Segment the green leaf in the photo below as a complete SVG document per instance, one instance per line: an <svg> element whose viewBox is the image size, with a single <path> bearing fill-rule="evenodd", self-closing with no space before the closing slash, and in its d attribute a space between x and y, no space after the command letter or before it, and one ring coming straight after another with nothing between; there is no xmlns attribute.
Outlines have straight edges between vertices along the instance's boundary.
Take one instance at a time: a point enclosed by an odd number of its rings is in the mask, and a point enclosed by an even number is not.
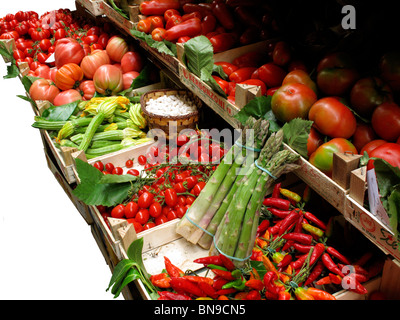
<svg viewBox="0 0 400 320"><path fill-rule="evenodd" d="M379 158L374 158L374 164L377 181L380 195L384 198L388 197L391 193L393 191L394 187L400 184L400 170L398 167L394 167L384 160Z"/></svg>
<svg viewBox="0 0 400 320"><path fill-rule="evenodd" d="M86 204L89 205L95 205L114 206L123 202L127 199L131 190L131 182L111 183L100 183L100 182L104 175L98 170L86 162L80 159L76 159L76 167L79 178L82 182L73 190L73 194Z"/></svg>
<svg viewBox="0 0 400 320"><path fill-rule="evenodd" d="M15 61L16 60L12 60L11 64L8 66L7 67L7 75L2 77L5 79L8 79L17 77L19 74L19 68L16 66Z"/></svg>
<svg viewBox="0 0 400 320"><path fill-rule="evenodd" d="M213 71L211 72L215 73L223 79L226 80L228 80L229 77L228 76L223 70L222 66L220 65L218 65L214 64L213 67Z"/></svg>
<svg viewBox="0 0 400 320"><path fill-rule="evenodd" d="M80 101L76 101L60 106L52 106L45 110L42 115L46 120L55 121L64 121L68 120L71 116L71 115L75 113L77 107Z"/></svg>
<svg viewBox="0 0 400 320"><path fill-rule="evenodd" d="M186 61L186 64L189 71L201 78L202 71L203 69L203 73L210 74L213 72L214 66L213 51L213 47L211 43L207 37L203 36L195 37L184 43L184 61Z"/></svg>
<svg viewBox="0 0 400 320"><path fill-rule="evenodd" d="M13 55L11 51L12 50L7 49L6 45L4 45L6 44L2 42L4 41L0 41L0 55L1 55L6 59L11 60L13 59Z"/></svg>
<svg viewBox="0 0 400 320"><path fill-rule="evenodd" d="M124 183L138 180L138 177L128 174L124 175L103 175L98 183L103 184L120 183Z"/></svg>
<svg viewBox="0 0 400 320"><path fill-rule="evenodd" d="M176 45L173 43L165 40L161 41L155 41L150 34L147 34L143 32L136 30L133 29L130 31L133 36L143 41L152 48L156 49L158 52L177 57L176 56L177 54L176 49Z"/></svg>
<svg viewBox="0 0 400 320"><path fill-rule="evenodd" d="M21 99L29 102L35 105L36 105L35 101L30 98L27 97L23 95L17 95L17 97Z"/></svg>
<svg viewBox="0 0 400 320"><path fill-rule="evenodd" d="M250 260L250 266L256 270L259 275L262 280L264 276L267 272L267 271L264 265L261 261Z"/></svg>
<svg viewBox="0 0 400 320"><path fill-rule="evenodd" d="M129 20L129 13L125 12L124 10L120 8L115 4L113 0L108 0L108 1L114 10L118 13L124 18Z"/></svg>
<svg viewBox="0 0 400 320"><path fill-rule="evenodd" d="M40 79L39 77L28 76L26 75L22 77L21 82L22 82L26 92L29 92L29 90L32 84L35 80Z"/></svg>
<svg viewBox="0 0 400 320"><path fill-rule="evenodd" d="M130 268L122 280L122 282L118 282L114 285L112 289L112 293L114 294L114 298L117 298L120 294L125 286L129 284L129 283L133 281L141 278L141 276L138 270L136 269Z"/></svg>
<svg viewBox="0 0 400 320"><path fill-rule="evenodd" d="M236 119L240 121L242 125L245 125L247 119L251 116L256 119L260 119L260 118L268 120L270 124L269 131L272 132L279 131L280 127L271 109L271 96L260 96L262 97L257 97L252 100L241 109L234 117Z"/></svg>
<svg viewBox="0 0 400 320"><path fill-rule="evenodd" d="M107 289L105 290L107 291L116 283L125 277L125 276L129 270L130 269L135 265L135 262L129 259L123 259L115 267L111 278Z"/></svg>
<svg viewBox="0 0 400 320"><path fill-rule="evenodd" d="M306 159L308 158L307 147L307 143L313 121L301 119L302 118L295 118L289 122L285 123L282 128L284 135L284 142Z"/></svg>
<svg viewBox="0 0 400 320"><path fill-rule="evenodd" d="M388 198L388 207L387 212L389 216L390 224L394 232L397 239L398 239L399 230L400 210L400 186L397 186L397 188L393 190L391 194Z"/></svg>

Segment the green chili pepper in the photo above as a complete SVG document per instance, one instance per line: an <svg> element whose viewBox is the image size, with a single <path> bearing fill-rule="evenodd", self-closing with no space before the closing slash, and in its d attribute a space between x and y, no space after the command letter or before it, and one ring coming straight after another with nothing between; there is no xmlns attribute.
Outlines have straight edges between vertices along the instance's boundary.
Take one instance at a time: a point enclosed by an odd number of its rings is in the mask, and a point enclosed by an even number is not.
<svg viewBox="0 0 400 320"><path fill-rule="evenodd" d="M292 200L297 203L301 201L301 196L294 192L287 189L281 188L279 189L280 193L287 198L291 200Z"/></svg>
<svg viewBox="0 0 400 320"><path fill-rule="evenodd" d="M213 264L209 264L208 263L207 268L212 269L216 269L226 271L228 271L225 267Z"/></svg>
<svg viewBox="0 0 400 320"><path fill-rule="evenodd" d="M307 231L313 235L317 236L319 238L323 236L324 235L324 231L319 228L318 228L307 223L303 223L302 226L303 229Z"/></svg>

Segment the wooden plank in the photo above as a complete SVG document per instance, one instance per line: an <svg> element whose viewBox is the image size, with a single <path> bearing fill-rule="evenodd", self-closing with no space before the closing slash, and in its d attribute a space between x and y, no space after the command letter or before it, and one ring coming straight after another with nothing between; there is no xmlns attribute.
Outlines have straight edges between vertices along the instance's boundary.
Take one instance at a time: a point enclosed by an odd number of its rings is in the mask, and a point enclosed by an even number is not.
<svg viewBox="0 0 400 320"><path fill-rule="evenodd" d="M131 21L123 17L118 13L108 4L104 1L103 2L103 13L114 23L121 29L129 35L131 35L130 30L134 29L134 22Z"/></svg>
<svg viewBox="0 0 400 320"><path fill-rule="evenodd" d="M103 5L103 1L101 0L76 0L76 2L86 9L94 16L99 16L103 15L104 11Z"/></svg>

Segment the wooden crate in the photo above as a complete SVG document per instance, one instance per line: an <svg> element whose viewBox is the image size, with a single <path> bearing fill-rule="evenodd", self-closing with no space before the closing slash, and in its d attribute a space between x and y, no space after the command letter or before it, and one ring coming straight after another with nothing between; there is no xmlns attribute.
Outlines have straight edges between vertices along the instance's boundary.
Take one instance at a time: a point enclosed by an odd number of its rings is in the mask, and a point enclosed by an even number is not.
<svg viewBox="0 0 400 320"><path fill-rule="evenodd" d="M15 50L16 46L15 41L15 39L0 39L0 40L4 45L7 50L11 51L11 52ZM7 63L11 61L7 58L3 56L3 60Z"/></svg>
<svg viewBox="0 0 400 320"><path fill-rule="evenodd" d="M100 16L104 14L103 3L103 1L101 0L76 0L76 2L86 9L94 16Z"/></svg>
<svg viewBox="0 0 400 320"><path fill-rule="evenodd" d="M123 17L112 8L106 1L102 1L103 3L103 11L104 15L120 29L126 33L126 34L131 35L130 30L134 29L134 22L131 21Z"/></svg>

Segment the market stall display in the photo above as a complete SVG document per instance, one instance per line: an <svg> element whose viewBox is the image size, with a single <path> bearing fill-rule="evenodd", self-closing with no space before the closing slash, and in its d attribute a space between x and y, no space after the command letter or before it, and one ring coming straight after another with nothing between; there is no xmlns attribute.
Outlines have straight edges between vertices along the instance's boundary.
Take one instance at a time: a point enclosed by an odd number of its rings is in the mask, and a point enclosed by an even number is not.
<svg viewBox="0 0 400 320"><path fill-rule="evenodd" d="M58 165L78 201L83 202L116 258L109 288L116 297L133 281L142 299L289 299L345 299L348 291L366 298L373 279L384 279L388 259L377 258L364 270L358 256L344 256L336 247L332 217L339 215L386 254L398 259L399 167L399 116L397 75L392 67L400 63L396 51L385 47L366 57L374 68L361 68L349 51L329 48L307 55L307 49L288 36L274 7L259 2L221 1L182 4L178 1L150 0L124 7L118 1L76 2L77 11L57 10L40 14L22 11L1 19L1 54L9 64L7 77L19 77L26 92L22 98L30 102L35 113L32 126L40 130L47 151ZM291 190L291 185L313 190L333 207L328 217L310 212L306 194L302 196ZM230 141L218 141L210 134L211 122L205 115L209 106L218 125L229 125ZM157 247L163 256L150 267L151 259L141 259ZM180 252L181 260L172 265L168 244ZM215 263L197 263L206 256ZM339 35L331 44L340 44L343 38ZM249 38L254 28L258 28L257 37ZM232 19L238 19L244 23L237 27ZM166 84L169 72L175 80Z"/></svg>

